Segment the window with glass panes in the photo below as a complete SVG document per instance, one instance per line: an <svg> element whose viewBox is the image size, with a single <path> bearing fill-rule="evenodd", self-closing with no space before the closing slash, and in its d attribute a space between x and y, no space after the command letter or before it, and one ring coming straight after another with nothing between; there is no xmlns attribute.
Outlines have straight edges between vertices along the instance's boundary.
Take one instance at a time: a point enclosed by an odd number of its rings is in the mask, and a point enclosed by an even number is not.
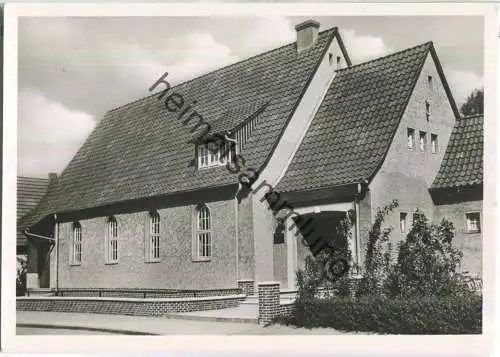
<svg viewBox="0 0 500 357"><path fill-rule="evenodd" d="M106 243L106 263L114 263L118 262L118 245L117 224L117 220L113 217L109 217L107 222Z"/></svg>
<svg viewBox="0 0 500 357"><path fill-rule="evenodd" d="M82 259L82 232L81 225L77 222L76 221L73 225L73 240L72 259L72 263L75 264L80 264Z"/></svg>
<svg viewBox="0 0 500 357"><path fill-rule="evenodd" d="M198 207L197 218L197 256L203 258L211 257L211 217L210 212L207 206L203 205L203 206Z"/></svg>
<svg viewBox="0 0 500 357"><path fill-rule="evenodd" d="M150 213L149 226L148 254L148 259L151 261L158 261L160 258L160 215L156 212Z"/></svg>

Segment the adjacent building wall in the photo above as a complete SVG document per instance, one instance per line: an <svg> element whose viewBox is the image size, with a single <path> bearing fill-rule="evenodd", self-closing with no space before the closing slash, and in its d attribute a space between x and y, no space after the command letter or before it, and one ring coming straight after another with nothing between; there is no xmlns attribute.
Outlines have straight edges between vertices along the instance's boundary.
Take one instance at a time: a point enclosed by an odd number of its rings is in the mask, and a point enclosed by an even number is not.
<svg viewBox="0 0 500 357"><path fill-rule="evenodd" d="M70 265L72 234L72 222L61 223L59 234L59 253L58 288L147 288L200 289L232 288L237 287L235 225L235 200L206 203L212 216L212 257L210 261L196 262L192 261L192 230L195 205L168 208L159 210L161 221L160 263L145 263L144 239L148 222L148 212L143 212L115 215L118 224L119 252L119 262L115 264L105 264L104 248L107 217L103 217L81 220L83 245L81 265ZM55 276L51 283L55 283Z"/></svg>
<svg viewBox="0 0 500 357"><path fill-rule="evenodd" d="M385 225L394 229L391 239L392 245L405 238L406 234L400 231L399 222L400 212L407 212L407 231L412 225L412 214L418 209L424 212L428 218L432 218L434 211L434 204L428 190L438 171L452 130L455 122L455 116L431 56L429 53L414 90L396 133L383 165L370 185L372 214L372 221L375 217L376 209L390 203L394 199L399 200L399 207L385 220ZM408 149L407 142L407 128L415 129L415 143L413 149ZM419 149L419 131L425 131L427 135L427 141L424 153ZM437 153L431 153L430 140L432 134L438 134L438 148ZM429 121L426 117L426 100L430 100L431 105ZM433 83L428 83L430 75Z"/></svg>
<svg viewBox="0 0 500 357"><path fill-rule="evenodd" d="M468 272L482 276L482 237L481 233L467 233L466 213L471 212L481 212L481 217L480 222L483 223L482 210L483 202L479 200L477 201L468 201L436 206L435 220L438 222L445 218L453 223L455 227L455 232L454 245L462 251L463 255L462 265L458 269L463 272Z"/></svg>

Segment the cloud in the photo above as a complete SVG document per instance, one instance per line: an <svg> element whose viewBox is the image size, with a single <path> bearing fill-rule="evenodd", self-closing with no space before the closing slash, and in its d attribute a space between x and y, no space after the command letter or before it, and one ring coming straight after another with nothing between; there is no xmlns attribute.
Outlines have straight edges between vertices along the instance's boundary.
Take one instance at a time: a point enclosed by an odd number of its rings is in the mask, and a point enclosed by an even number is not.
<svg viewBox="0 0 500 357"><path fill-rule="evenodd" d="M165 71L169 72L172 83L187 80L238 60L228 47L216 41L209 32L195 29L165 37L170 24L165 20L158 29L155 22L133 20L97 19L85 18L68 20L63 18L52 19L42 18L20 20L19 33L19 78L20 88L31 88L42 92L47 99L60 102L66 107L91 114L98 120L109 110L141 97L149 95L148 89Z"/></svg>
<svg viewBox="0 0 500 357"><path fill-rule="evenodd" d="M480 76L475 73L471 71L456 69L449 67L445 67L443 70L448 82L454 98L456 102L459 107L465 102L467 98L475 89L481 89L484 85L484 77Z"/></svg>
<svg viewBox="0 0 500 357"><path fill-rule="evenodd" d="M34 90L22 90L19 94L18 150L18 174L28 176L46 177L47 172L54 172L61 173L80 147L95 125L95 119L90 115L82 112L71 110L56 102L50 101L39 92Z"/></svg>
<svg viewBox="0 0 500 357"><path fill-rule="evenodd" d="M253 19L249 28L243 35L240 42L242 46L241 50L254 55L270 50L295 41L296 39L296 33L290 19L285 17L279 17L266 16Z"/></svg>
<svg viewBox="0 0 500 357"><path fill-rule="evenodd" d="M226 46L216 41L210 33L194 32L173 40L168 45L169 50L165 52L163 57L156 55L157 59L165 63L164 69L169 73L169 80L174 84L191 79L219 68L238 61L238 57L231 54L231 50Z"/></svg>
<svg viewBox="0 0 500 357"><path fill-rule="evenodd" d="M394 51L384 43L383 38L363 35L357 35L355 30L347 29L345 30L340 30L341 36L346 47L350 57L354 64L366 61L375 58L386 55Z"/></svg>

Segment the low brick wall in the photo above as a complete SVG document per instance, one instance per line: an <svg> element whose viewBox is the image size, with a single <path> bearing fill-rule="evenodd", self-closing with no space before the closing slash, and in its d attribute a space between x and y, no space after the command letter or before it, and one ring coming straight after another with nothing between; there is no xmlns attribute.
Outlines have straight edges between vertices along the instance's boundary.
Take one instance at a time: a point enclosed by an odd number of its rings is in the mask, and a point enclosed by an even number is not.
<svg viewBox="0 0 500 357"><path fill-rule="evenodd" d="M254 295L255 291L254 284L254 280L249 280L238 280L238 288L239 288L247 295Z"/></svg>
<svg viewBox="0 0 500 357"><path fill-rule="evenodd" d="M243 294L219 297L183 298L160 298L156 299L150 298L143 299L131 298L119 298L103 297L99 298L91 297L18 297L16 300L16 308L20 311L42 311L65 312L84 313L115 314L139 316L162 316L174 313L228 308L233 307L237 307L247 296Z"/></svg>
<svg viewBox="0 0 500 357"><path fill-rule="evenodd" d="M283 316L290 315L294 312L295 305L293 302L290 302L286 303L281 303L278 308L277 313L277 315Z"/></svg>
<svg viewBox="0 0 500 357"><path fill-rule="evenodd" d="M244 293L241 288L215 289L209 290L187 290L165 289L72 289L63 289L53 290L53 295L61 297L112 297L135 298L191 298L206 297L221 296L238 295ZM26 295L30 296L30 291L28 291Z"/></svg>

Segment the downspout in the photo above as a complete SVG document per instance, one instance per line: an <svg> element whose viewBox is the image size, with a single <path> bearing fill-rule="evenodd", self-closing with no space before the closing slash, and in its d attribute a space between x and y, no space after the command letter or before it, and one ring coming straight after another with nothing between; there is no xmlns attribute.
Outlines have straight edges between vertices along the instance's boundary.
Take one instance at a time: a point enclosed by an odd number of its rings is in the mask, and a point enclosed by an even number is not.
<svg viewBox="0 0 500 357"><path fill-rule="evenodd" d="M238 284L239 276L239 226L238 221L239 217L238 212L238 198L236 197L234 198L235 206L235 228L236 248L236 281Z"/></svg>
<svg viewBox="0 0 500 357"><path fill-rule="evenodd" d="M360 206L359 201L362 189L362 186L359 182L357 185L357 192L355 196L355 213L356 217L355 220L356 242L356 260L357 270L359 274L360 266Z"/></svg>
<svg viewBox="0 0 500 357"><path fill-rule="evenodd" d="M55 263L56 273L56 293L57 295L58 287L58 276L59 268L58 270L59 254L59 225L57 221L57 216L58 215L54 214L54 220L55 224L54 233L55 242L56 250L56 259Z"/></svg>
<svg viewBox="0 0 500 357"><path fill-rule="evenodd" d="M52 242L55 242L55 239L51 237L43 236L44 235L34 234L29 232L29 229L26 229L24 232L25 235L30 237L34 237L48 240Z"/></svg>

